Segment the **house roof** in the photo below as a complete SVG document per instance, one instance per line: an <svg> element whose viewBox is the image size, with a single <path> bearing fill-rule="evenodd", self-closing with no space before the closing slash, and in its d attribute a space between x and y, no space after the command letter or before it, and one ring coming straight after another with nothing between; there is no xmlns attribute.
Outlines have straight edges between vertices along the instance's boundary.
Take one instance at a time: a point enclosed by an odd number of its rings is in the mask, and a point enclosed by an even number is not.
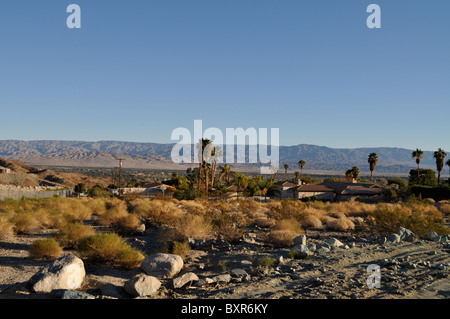
<svg viewBox="0 0 450 319"><path fill-rule="evenodd" d="M298 186L298 184L288 181L279 181L274 184L276 184L283 187L293 187Z"/></svg>
<svg viewBox="0 0 450 319"><path fill-rule="evenodd" d="M332 192L343 195L376 195L382 193L382 188L376 184L364 183L335 182L327 182L329 181L318 184L307 184L299 186L292 188L295 192Z"/></svg>
<svg viewBox="0 0 450 319"><path fill-rule="evenodd" d="M307 184L299 186L298 186L294 188L294 191L299 192L334 192L335 190L322 184Z"/></svg>

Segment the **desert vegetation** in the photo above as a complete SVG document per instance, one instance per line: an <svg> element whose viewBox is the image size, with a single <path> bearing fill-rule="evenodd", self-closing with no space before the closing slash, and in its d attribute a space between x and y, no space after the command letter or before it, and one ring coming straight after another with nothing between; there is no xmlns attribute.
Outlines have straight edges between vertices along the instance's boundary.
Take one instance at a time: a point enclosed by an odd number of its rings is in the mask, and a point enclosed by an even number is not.
<svg viewBox="0 0 450 319"><path fill-rule="evenodd" d="M260 202L244 198L231 201L220 200L214 201L199 199L189 201L175 199L170 197L150 198L135 198L128 201L116 198L65 198L6 200L0 203L0 238L33 234L41 230L50 230L51 237L36 241L30 251L31 258L56 258L65 250L76 250L87 260L94 262L107 262L114 267L134 268L144 259L144 253L131 247L127 241L127 236L136 232L144 226L149 227L157 227L163 230L162 239L167 250L185 255L189 252L188 240L219 238L232 244L240 241L248 229L257 227L261 238L268 246L279 247L291 246L295 237L311 229L329 231L364 231L379 234L388 234L397 231L400 226L410 229L420 237L425 237L430 230L440 234L446 234L450 231L444 224L444 217L450 214L450 204L446 203L434 204L415 198L405 202L371 204L355 202L304 202L297 200L277 200L266 202Z"/></svg>

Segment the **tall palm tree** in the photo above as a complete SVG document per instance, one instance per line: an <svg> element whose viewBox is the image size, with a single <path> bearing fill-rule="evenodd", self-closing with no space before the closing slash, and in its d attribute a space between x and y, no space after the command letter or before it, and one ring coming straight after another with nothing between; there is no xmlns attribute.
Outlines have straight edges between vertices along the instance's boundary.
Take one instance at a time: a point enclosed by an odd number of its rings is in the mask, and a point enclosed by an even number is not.
<svg viewBox="0 0 450 319"><path fill-rule="evenodd" d="M300 178L300 172L297 171L293 174L295 174L294 178L294 182L295 180L297 183Z"/></svg>
<svg viewBox="0 0 450 319"><path fill-rule="evenodd" d="M445 164L448 166L449 166L449 174L450 172L450 159L448 160L447 160Z"/></svg>
<svg viewBox="0 0 450 319"><path fill-rule="evenodd" d="M305 166L306 166L306 162L304 160L300 160L298 163L299 166L301 170L301 174L302 176L302 171Z"/></svg>
<svg viewBox="0 0 450 319"><path fill-rule="evenodd" d="M199 138L199 143L197 145L198 152L199 157L198 155L199 160L201 158L199 165L199 170L198 185L198 189L200 189L201 182L202 168L203 164L204 166L205 158L205 148L213 142L209 139L201 138L200 140ZM205 167L205 177L206 175L206 165Z"/></svg>
<svg viewBox="0 0 450 319"><path fill-rule="evenodd" d="M285 179L287 182L287 170L289 169L289 165L288 164L284 164L285 174Z"/></svg>
<svg viewBox="0 0 450 319"><path fill-rule="evenodd" d="M419 170L420 162L423 157L424 153L422 150L417 148L416 150L412 152L412 157L415 158L416 158L417 168L417 183L419 183L420 179L420 175Z"/></svg>
<svg viewBox="0 0 450 319"><path fill-rule="evenodd" d="M444 160L447 155L447 153L443 150L440 148L436 151L435 151L433 156L436 160L436 165L438 173L438 183L440 183L440 180L441 172L444 166Z"/></svg>
<svg viewBox="0 0 450 319"><path fill-rule="evenodd" d="M211 185L211 187L214 187L214 181L216 173L217 164L219 160L223 155L223 151L222 148L218 147L214 147L214 148L211 155L212 155L211 159L212 163Z"/></svg>
<svg viewBox="0 0 450 319"><path fill-rule="evenodd" d="M377 153L373 152L371 153L370 153L368 157L368 162L370 167L371 177L370 175L370 180L372 183L373 173L373 172L376 166L379 159Z"/></svg>
<svg viewBox="0 0 450 319"><path fill-rule="evenodd" d="M223 166L218 167L221 169L221 174L220 172L219 179L221 180L223 177L226 180L228 185L230 184L230 175L232 171L231 172L231 167L227 164Z"/></svg>

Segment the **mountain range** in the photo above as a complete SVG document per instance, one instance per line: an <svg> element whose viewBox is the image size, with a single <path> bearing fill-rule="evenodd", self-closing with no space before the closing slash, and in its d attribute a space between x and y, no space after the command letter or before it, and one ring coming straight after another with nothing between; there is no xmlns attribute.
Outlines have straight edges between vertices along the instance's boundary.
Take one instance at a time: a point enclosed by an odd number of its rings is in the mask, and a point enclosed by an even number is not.
<svg viewBox="0 0 450 319"><path fill-rule="evenodd" d="M95 142L83 141L41 140L32 141L10 140L0 140L0 157L7 159L21 161L30 165L51 166L98 167L117 167L119 158L124 159L123 168L162 169L184 170L188 167L195 167L195 164L175 164L171 159L171 152L174 144L167 144L113 141L99 141ZM306 163L304 172L328 173L333 174L344 174L346 170L354 166L358 166L363 174L369 172L369 167L367 161L368 155L372 152L377 152L379 160L374 173L385 174L400 174L407 175L412 168L416 168L416 164L411 154L413 150L402 148L394 148L382 147L345 149L305 144L279 147L280 171L284 172L283 165L288 163L290 171L299 171L298 161L303 159ZM420 167L435 169L435 163L432 151L425 151ZM257 170L261 164L229 164L237 170Z"/></svg>

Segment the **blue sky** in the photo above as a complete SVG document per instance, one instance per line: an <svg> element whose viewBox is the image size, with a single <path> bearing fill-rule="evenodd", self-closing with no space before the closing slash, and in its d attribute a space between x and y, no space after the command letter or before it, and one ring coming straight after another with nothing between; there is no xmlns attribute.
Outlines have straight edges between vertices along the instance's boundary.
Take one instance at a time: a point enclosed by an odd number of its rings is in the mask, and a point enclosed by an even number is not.
<svg viewBox="0 0 450 319"><path fill-rule="evenodd" d="M450 0L398 0L394 1L332 0L220 0L141 0L121 1L3 0L0 4L0 108L2 112L0 139L111 140L170 143L171 132L179 126L193 130L194 120L202 119L204 128L280 128L280 145L314 144L342 148L386 146L436 150L439 146L450 152L450 40ZM71 2L81 6L82 29L68 29L66 8ZM368 29L366 8L372 2L381 6L382 29Z"/></svg>

